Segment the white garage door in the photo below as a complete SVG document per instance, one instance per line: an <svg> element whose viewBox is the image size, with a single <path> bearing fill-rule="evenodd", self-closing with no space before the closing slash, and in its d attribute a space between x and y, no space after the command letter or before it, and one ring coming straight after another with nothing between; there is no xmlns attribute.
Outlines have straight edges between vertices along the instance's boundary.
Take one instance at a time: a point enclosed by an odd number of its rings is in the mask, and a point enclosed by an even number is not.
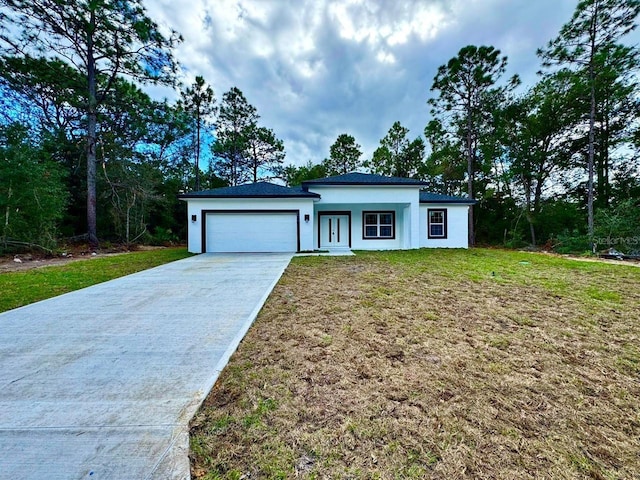
<svg viewBox="0 0 640 480"><path fill-rule="evenodd" d="M297 214L290 212L245 212L221 213L215 212L206 214L206 252L296 252L298 247L298 237Z"/></svg>

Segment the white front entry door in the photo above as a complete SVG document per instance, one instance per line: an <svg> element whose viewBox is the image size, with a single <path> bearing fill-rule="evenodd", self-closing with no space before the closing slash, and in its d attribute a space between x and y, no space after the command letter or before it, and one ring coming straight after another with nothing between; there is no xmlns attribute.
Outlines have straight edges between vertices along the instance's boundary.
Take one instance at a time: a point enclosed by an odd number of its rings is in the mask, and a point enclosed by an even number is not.
<svg viewBox="0 0 640 480"><path fill-rule="evenodd" d="M349 247L350 234L349 215L320 215L320 248L345 247Z"/></svg>

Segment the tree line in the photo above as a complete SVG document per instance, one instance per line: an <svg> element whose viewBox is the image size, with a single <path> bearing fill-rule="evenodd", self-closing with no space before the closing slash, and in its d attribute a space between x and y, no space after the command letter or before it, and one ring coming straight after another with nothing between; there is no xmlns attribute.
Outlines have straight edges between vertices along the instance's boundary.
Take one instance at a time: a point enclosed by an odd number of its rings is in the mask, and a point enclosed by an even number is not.
<svg viewBox="0 0 640 480"><path fill-rule="evenodd" d="M638 48L622 43L625 36L635 28L640 6L639 0L579 0L574 14L554 39L538 51L541 71L537 83L525 90L517 76L505 78L508 59L494 46L466 46L437 70L428 98L432 117L421 136L413 138L399 120L393 124L370 159L363 159L362 148L348 132L339 135L322 162L285 166L285 146L272 129L262 125L256 109L236 86L224 93L218 104L211 86L199 75L191 85L178 85L180 66L172 53L182 37L176 32L164 32L147 14L141 0L94 0L90 2L60 2L56 0L0 0L0 210L3 218L0 249L9 250L26 244L52 250L60 239L82 239L97 249L98 240L127 243L181 241L186 235L185 209L176 198L178 193L275 178L294 186L305 180L357 170L425 180L432 192L471 197L478 202L469 215L471 241L512 246L551 245L570 250L583 250L598 245L640 249L632 240L640 238L640 170L638 166L640 104L638 94ZM177 87L179 94L175 102L153 100L141 87L144 83Z"/></svg>
<svg viewBox="0 0 640 480"><path fill-rule="evenodd" d="M180 68L172 51L182 39L176 31L165 32L148 16L141 0L101 0L70 2L51 0L0 0L0 103L0 207L4 219L0 235L0 249L5 250L25 245L51 250L60 238L87 241L92 248L97 248L99 239L126 243L179 241L185 238L186 212L175 196L182 192L255 181L284 159L284 147L273 131L259 124L259 114L238 88L229 89L218 106L212 89L200 75L191 86L176 83ZM139 86L145 84L166 85L180 89L177 102L152 100ZM204 170L200 160L205 148L214 159ZM206 141L214 130L216 139L211 147Z"/></svg>
<svg viewBox="0 0 640 480"><path fill-rule="evenodd" d="M330 157L317 166L288 167L285 171L288 183L296 183L313 176L342 173L359 168L381 174L418 178L426 181L434 192L468 197L479 202L469 213L470 241L513 246L546 245L569 251L616 247L627 251L640 251L640 174L638 150L640 146L640 108L638 82L639 65L638 47L622 44L622 39L635 28L640 5L636 0L580 0L572 17L546 46L538 50L541 68L538 82L523 93L516 93L521 83L518 75L504 79L508 58L493 46L466 46L437 70L428 100L432 117L424 131L426 143L419 137L411 141L407 129L398 122L394 123L370 160L363 160L360 147L352 136L342 133L331 148Z"/></svg>

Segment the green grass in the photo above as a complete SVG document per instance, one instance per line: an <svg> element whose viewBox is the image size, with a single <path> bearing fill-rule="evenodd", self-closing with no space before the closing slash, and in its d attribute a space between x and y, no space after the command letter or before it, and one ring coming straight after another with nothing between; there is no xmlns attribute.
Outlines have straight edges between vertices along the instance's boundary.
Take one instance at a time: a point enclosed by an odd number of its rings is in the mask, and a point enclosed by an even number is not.
<svg viewBox="0 0 640 480"><path fill-rule="evenodd" d="M282 478L293 479L340 478L360 479L467 478L519 479L548 478L565 480L635 478L640 470L640 385L637 378L640 373L640 268L574 260L556 256L492 249L359 252L353 257L295 257L191 424L192 479Z"/></svg>
<svg viewBox="0 0 640 480"><path fill-rule="evenodd" d="M358 256L402 266L407 276L419 275L429 273L456 280L461 279L469 280L478 285L493 284L499 286L519 286L541 288L553 295L568 297L587 303L619 303L626 293L624 282L620 282L620 273L624 272L636 277L637 267L613 266L607 263L588 262L569 259L552 255L495 249L475 249L464 251L453 249L419 250L379 252L358 252ZM577 274L586 280L577 284L575 280Z"/></svg>
<svg viewBox="0 0 640 480"><path fill-rule="evenodd" d="M134 252L73 262L62 266L50 266L23 271L0 273L0 312L5 311L116 278L191 256L184 248L168 248L148 251Z"/></svg>

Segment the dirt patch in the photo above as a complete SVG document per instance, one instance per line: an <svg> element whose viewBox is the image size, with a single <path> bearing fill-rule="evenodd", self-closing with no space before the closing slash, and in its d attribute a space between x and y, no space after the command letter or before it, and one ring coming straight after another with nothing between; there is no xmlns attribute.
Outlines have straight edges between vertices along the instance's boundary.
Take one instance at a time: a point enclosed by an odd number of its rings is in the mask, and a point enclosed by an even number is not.
<svg viewBox="0 0 640 480"><path fill-rule="evenodd" d="M392 258L370 254L347 258L295 259L193 421L190 435L193 478L509 478L638 478L640 442L640 349L637 343L640 333L640 276L636 270L586 264L578 268L557 258L525 265L526 254L443 252L440 260L431 253Z"/></svg>
<svg viewBox="0 0 640 480"><path fill-rule="evenodd" d="M618 265L640 267L640 260L629 259L627 260L619 260L607 258L594 257L590 257L580 256L568 254L560 254L549 251L522 251L525 253L529 253L533 255L547 255L553 257L588 262L605 263L614 265Z"/></svg>
<svg viewBox="0 0 640 480"><path fill-rule="evenodd" d="M93 258L97 258L118 255L130 251L122 247L119 247L93 252L86 246L77 246L68 249L61 253L55 256L38 253L16 254L17 255L0 256L0 273L8 272L23 271L49 266L62 265L78 261L89 260ZM154 246L137 246L131 251L144 251L161 249L166 247Z"/></svg>
<svg viewBox="0 0 640 480"><path fill-rule="evenodd" d="M640 267L640 260L620 260L600 258L577 257L573 256L568 256L566 257L575 260L589 262L593 262L606 263L614 265L624 265L629 266Z"/></svg>

